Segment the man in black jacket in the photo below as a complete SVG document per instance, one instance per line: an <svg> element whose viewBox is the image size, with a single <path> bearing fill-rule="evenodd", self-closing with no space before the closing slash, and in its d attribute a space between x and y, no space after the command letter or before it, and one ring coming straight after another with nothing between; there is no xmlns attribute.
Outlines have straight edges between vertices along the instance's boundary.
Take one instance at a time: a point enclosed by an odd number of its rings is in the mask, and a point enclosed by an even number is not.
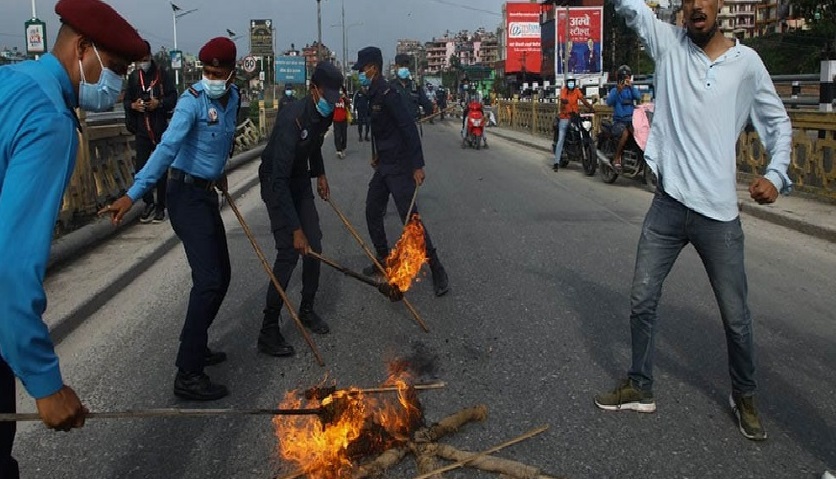
<svg viewBox="0 0 836 479"><path fill-rule="evenodd" d="M358 128L360 142L364 141L370 141L369 108L368 90L362 86L354 95L353 104L356 114L356 121Z"/></svg>
<svg viewBox="0 0 836 479"><path fill-rule="evenodd" d="M143 59L135 64L136 68L130 75L123 102L128 130L135 135L135 147L136 151L135 172L141 171L159 142L168 125L168 119L177 102L177 91L169 74L157 65L152 56L150 44L146 41L147 53ZM156 184L156 202L154 196L154 191L150 191L142 198L146 206L139 220L144 223L152 222L159 223L165 220L167 174L164 174Z"/></svg>
<svg viewBox="0 0 836 479"><path fill-rule="evenodd" d="M263 153L259 173L262 198L267 207L277 252L273 271L281 286L286 289L300 254L305 255L310 251L322 253L322 235L310 180L316 177L318 194L324 201L329 198L329 190L321 149L325 135L332 121L334 107L339 98L344 77L332 63L323 62L318 64L312 76L309 94L300 100L286 105L279 113L268 144ZM294 348L286 343L280 332L279 317L283 302L273 285L269 283L263 321L258 340L258 351L273 356L293 356ZM300 318L304 325L316 334L328 334L329 326L312 309L319 282L320 263L307 255L303 261L303 282Z"/></svg>

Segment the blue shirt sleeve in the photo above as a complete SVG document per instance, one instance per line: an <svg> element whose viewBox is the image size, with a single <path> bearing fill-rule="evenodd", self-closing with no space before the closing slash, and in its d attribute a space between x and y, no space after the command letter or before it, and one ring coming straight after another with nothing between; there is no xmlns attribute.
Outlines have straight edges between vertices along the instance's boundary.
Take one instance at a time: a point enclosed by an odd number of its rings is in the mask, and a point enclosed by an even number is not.
<svg viewBox="0 0 836 479"><path fill-rule="evenodd" d="M618 93L617 88L611 88L607 97L606 101L607 105L612 107L616 104L617 96L618 98Z"/></svg>
<svg viewBox="0 0 836 479"><path fill-rule="evenodd" d="M792 190L792 183L787 174L787 170L791 161L792 139L792 131L791 122L783 103L776 91L770 76L762 62L758 65L759 70L756 74L754 101L750 115L753 124L761 140L769 153L770 161L763 176L771 181L778 191L783 194L789 194Z"/></svg>
<svg viewBox="0 0 836 479"><path fill-rule="evenodd" d="M634 101L636 104L641 102L642 95L640 90L637 87L633 86L632 89L632 93Z"/></svg>
<svg viewBox="0 0 836 479"><path fill-rule="evenodd" d="M647 48L648 53L654 60L658 60L667 50L671 46L677 44L679 27L661 21L646 3L642 0L615 0L615 6L617 13L625 19L629 27L635 30Z"/></svg>
<svg viewBox="0 0 836 479"><path fill-rule="evenodd" d="M78 145L75 121L68 112L36 115L27 120L13 147L0 194L0 302L0 352L30 395L37 399L49 396L58 391L63 385L59 364L48 330L41 317L46 308L46 298L43 283L55 224L65 188L73 168Z"/></svg>
<svg viewBox="0 0 836 479"><path fill-rule="evenodd" d="M185 139L193 127L197 118L197 99L189 93L185 93L177 103L171 122L162 137L160 142L141 171L136 174L132 187L128 190L127 195L135 202L143 196L148 190L154 186L174 161Z"/></svg>

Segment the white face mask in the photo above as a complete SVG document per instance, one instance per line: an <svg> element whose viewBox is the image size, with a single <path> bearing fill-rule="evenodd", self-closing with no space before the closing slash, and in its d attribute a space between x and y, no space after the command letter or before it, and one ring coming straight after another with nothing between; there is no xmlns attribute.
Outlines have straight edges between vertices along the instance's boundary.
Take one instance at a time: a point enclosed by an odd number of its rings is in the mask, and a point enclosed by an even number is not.
<svg viewBox="0 0 836 479"><path fill-rule="evenodd" d="M136 65L139 69L146 73L150 70L151 66L151 62L150 61L146 61L144 62L137 62Z"/></svg>
<svg viewBox="0 0 836 479"><path fill-rule="evenodd" d="M204 75L202 79L202 83L208 97L212 99L216 99L220 98L226 94L229 88L228 82L232 77L233 72L232 71L226 80L213 80L209 79Z"/></svg>
<svg viewBox="0 0 836 479"><path fill-rule="evenodd" d="M94 84L86 82L82 60L79 60L79 64L81 80L79 86L79 107L84 110L90 112L101 112L106 111L113 107L122 89L122 78L111 70L104 66L100 56L95 45L93 48L101 66L101 73L98 82Z"/></svg>

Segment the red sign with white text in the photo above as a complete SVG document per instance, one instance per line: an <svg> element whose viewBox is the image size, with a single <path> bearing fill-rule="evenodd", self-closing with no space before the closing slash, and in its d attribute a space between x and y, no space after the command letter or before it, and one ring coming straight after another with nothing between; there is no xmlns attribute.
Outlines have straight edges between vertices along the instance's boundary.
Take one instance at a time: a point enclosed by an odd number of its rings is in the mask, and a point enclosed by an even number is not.
<svg viewBox="0 0 836 479"><path fill-rule="evenodd" d="M524 63L526 72L538 74L541 72L541 62L542 58L541 45L540 14L541 4L528 2L524 3L508 2L506 6L506 73L513 73L522 72Z"/></svg>
<svg viewBox="0 0 836 479"><path fill-rule="evenodd" d="M603 35L603 7L570 7L567 23L567 8L556 7L556 39L555 72L562 74L564 69L564 64L568 63L568 72L578 74L587 74L600 73L602 69L602 62L601 51ZM568 51L566 40L567 25L568 27Z"/></svg>

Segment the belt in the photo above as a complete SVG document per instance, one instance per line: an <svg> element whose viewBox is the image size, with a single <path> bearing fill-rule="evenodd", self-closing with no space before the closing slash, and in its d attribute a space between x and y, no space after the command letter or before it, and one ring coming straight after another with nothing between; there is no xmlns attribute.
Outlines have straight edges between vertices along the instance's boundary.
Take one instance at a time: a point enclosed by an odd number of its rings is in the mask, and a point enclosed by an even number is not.
<svg viewBox="0 0 836 479"><path fill-rule="evenodd" d="M171 168L169 172L169 180L176 181L192 185L200 189L211 190L218 184L215 180L209 180L197 177L183 171L177 168Z"/></svg>

